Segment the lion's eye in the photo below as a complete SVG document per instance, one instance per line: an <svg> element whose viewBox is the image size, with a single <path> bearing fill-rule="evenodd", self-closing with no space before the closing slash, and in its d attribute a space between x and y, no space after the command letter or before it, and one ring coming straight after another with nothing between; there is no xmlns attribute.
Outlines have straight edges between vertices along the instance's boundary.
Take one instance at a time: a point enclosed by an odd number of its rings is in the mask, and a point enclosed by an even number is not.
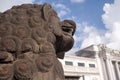
<svg viewBox="0 0 120 80"><path fill-rule="evenodd" d="M62 26L62 30L69 33L73 32L73 31L72 27L66 26Z"/></svg>
<svg viewBox="0 0 120 80"><path fill-rule="evenodd" d="M70 29L66 27L62 27L62 30L66 32L69 32L70 30Z"/></svg>

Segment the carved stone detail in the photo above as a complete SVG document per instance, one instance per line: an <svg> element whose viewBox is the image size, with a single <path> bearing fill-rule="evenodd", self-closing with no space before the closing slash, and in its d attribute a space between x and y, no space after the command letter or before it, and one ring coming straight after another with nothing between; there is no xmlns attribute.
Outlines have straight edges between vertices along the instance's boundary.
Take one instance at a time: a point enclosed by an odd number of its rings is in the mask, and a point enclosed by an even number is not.
<svg viewBox="0 0 120 80"><path fill-rule="evenodd" d="M61 21L57 15L56 11L52 8L50 4L46 3L44 5L32 4L24 4L20 6L15 6L3 13L0 13L0 80L64 80L64 75L61 63L59 62L58 58L64 58L64 56L65 52L71 49L73 45L74 41L73 37L72 37L75 31L76 27L75 23L71 20L67 20Z"/></svg>

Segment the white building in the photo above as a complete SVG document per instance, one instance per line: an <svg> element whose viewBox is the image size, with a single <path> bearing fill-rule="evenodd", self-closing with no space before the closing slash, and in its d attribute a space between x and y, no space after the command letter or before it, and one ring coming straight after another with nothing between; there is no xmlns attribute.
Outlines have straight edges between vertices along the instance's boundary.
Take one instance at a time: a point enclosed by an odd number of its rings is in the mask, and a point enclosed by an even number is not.
<svg viewBox="0 0 120 80"><path fill-rule="evenodd" d="M108 48L104 45L92 45L88 47L80 50L81 51L76 52L76 55L78 56L64 56L66 57L62 60L60 60L62 63L66 79L67 80L120 80L120 51L115 50Z"/></svg>
<svg viewBox="0 0 120 80"><path fill-rule="evenodd" d="M64 60L59 60L61 61L63 66L64 72L66 79L67 80L101 80L99 79L100 77L100 76L97 63L96 60L96 59L85 58L83 57L69 56L65 56Z"/></svg>

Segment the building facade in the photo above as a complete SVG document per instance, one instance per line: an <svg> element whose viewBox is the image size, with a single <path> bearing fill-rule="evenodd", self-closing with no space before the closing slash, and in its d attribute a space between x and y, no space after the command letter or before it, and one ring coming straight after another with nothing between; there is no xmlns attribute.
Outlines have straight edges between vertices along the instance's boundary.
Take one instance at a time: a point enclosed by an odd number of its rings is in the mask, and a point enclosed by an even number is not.
<svg viewBox="0 0 120 80"><path fill-rule="evenodd" d="M96 59L87 58L74 56L65 56L64 60L60 60L63 66L64 72L64 73L66 80L100 80L100 73L99 72L97 63Z"/></svg>
<svg viewBox="0 0 120 80"><path fill-rule="evenodd" d="M120 51L111 49L102 44L98 45L92 45L83 49L80 50L75 53L77 55L75 56L65 56L64 60L59 60L61 61L63 66L66 79L67 80L120 80Z"/></svg>

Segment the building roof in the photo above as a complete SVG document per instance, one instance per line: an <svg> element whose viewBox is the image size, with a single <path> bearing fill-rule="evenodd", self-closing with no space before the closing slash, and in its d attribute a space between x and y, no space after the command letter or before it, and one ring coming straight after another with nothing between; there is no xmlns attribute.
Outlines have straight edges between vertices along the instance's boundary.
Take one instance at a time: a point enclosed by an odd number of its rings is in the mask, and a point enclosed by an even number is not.
<svg viewBox="0 0 120 80"><path fill-rule="evenodd" d="M84 57L94 58L95 54L94 47L94 45L90 45L92 46L89 46L85 48L80 50L75 53L77 56Z"/></svg>

